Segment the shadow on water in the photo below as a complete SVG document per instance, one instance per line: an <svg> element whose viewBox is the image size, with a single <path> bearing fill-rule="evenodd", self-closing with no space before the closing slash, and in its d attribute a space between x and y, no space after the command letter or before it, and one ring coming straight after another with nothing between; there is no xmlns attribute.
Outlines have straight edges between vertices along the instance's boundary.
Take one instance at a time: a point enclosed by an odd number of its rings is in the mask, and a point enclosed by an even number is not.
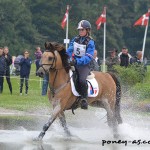
<svg viewBox="0 0 150 150"><path fill-rule="evenodd" d="M141 144L136 143L132 144L130 141L139 140L144 141L142 140L148 141L150 136L150 119L148 119L148 115L143 113L124 111L122 113L124 122L121 126L120 124L119 127L120 138L116 140L113 138L111 130L108 127L106 123L106 112L101 109L90 109L87 111L81 110L75 111L76 115L72 115L70 111L66 113L66 117L68 124L70 130L73 136L69 140L66 136L62 128L57 120L55 121L47 132L42 142L38 143L33 141L33 138L37 137L41 130L43 125L48 120L48 116L32 116L28 115L22 116L0 116L0 150L60 150L81 150L85 149L90 150L100 150L98 149L105 150L149 150L150 143L145 144L139 143ZM116 143L112 144L112 141L119 141L119 140L128 142L126 147L124 143Z"/></svg>
<svg viewBox="0 0 150 150"><path fill-rule="evenodd" d="M42 124L43 126L42 122L46 121L46 117L41 116L43 117L23 116L0 116L0 130L22 130L20 129L25 128L32 131L36 130L41 129Z"/></svg>

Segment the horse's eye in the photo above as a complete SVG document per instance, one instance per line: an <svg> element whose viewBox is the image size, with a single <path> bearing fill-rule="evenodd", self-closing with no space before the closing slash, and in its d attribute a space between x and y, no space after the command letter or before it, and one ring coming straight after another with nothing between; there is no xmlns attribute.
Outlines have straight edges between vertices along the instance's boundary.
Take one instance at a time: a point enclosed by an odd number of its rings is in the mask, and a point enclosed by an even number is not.
<svg viewBox="0 0 150 150"><path fill-rule="evenodd" d="M48 57L48 59L50 62L53 58L54 57Z"/></svg>

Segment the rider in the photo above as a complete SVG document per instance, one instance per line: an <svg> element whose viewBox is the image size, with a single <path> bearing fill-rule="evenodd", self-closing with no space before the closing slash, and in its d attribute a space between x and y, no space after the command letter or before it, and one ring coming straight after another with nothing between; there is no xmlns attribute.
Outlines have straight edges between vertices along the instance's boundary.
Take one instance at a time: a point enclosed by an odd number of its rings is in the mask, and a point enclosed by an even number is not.
<svg viewBox="0 0 150 150"><path fill-rule="evenodd" d="M93 58L94 54L95 46L94 40L90 37L91 25L89 21L85 20L81 20L78 24L77 30L79 31L79 35L72 39L72 40L69 45L69 48L67 49L67 53L70 57L71 61L71 64L74 64L76 71L78 75L78 81L79 93L81 96L80 100L81 102L81 107L82 109L86 109L88 108L87 97L87 86L86 79L90 71L90 63Z"/></svg>

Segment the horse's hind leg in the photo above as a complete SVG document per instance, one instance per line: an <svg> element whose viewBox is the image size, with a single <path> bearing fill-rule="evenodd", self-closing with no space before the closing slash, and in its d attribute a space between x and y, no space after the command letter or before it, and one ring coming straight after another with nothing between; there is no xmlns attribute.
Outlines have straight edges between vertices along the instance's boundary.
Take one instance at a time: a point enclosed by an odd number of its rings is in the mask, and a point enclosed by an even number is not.
<svg viewBox="0 0 150 150"><path fill-rule="evenodd" d="M64 130L67 135L67 136L71 136L71 134L67 126L66 120L64 112L61 112L61 114L60 112L58 116L61 124L64 129Z"/></svg>
<svg viewBox="0 0 150 150"><path fill-rule="evenodd" d="M107 118L108 126L110 126L112 128L113 132L113 134L115 138L118 137L117 122L116 120L114 111L111 109L110 105L107 100L104 100L103 103L103 105L107 112Z"/></svg>
<svg viewBox="0 0 150 150"><path fill-rule="evenodd" d="M121 106L115 108L115 117L117 120L118 124L122 124L123 120L122 122L122 118L120 112L120 107Z"/></svg>
<svg viewBox="0 0 150 150"><path fill-rule="evenodd" d="M115 116L119 125L120 124L123 122L121 117L120 110L120 105L121 95L121 91L117 88L121 88L119 87L117 87L116 101L115 108Z"/></svg>

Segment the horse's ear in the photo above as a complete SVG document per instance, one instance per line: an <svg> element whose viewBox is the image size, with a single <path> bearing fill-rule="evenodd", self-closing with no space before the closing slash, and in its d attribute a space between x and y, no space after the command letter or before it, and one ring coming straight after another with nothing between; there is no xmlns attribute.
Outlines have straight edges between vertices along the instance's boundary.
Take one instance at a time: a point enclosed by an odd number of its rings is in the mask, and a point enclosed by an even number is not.
<svg viewBox="0 0 150 150"><path fill-rule="evenodd" d="M45 42L45 49L47 50L54 51L54 47L51 42Z"/></svg>
<svg viewBox="0 0 150 150"><path fill-rule="evenodd" d="M49 42L45 42L44 47L45 45L45 49L47 49L48 48Z"/></svg>

